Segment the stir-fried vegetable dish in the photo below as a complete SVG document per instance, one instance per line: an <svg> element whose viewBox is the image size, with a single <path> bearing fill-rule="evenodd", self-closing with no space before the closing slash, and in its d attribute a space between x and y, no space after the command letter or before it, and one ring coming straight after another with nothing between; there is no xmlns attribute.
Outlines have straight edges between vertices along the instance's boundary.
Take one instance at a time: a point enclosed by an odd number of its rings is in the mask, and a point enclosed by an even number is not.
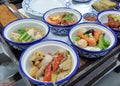
<svg viewBox="0 0 120 86"><path fill-rule="evenodd" d="M48 23L56 25L61 25L61 26L74 24L77 20L76 16L72 13L66 12L62 12L60 13L53 14L47 17L49 18L46 19Z"/></svg>
<svg viewBox="0 0 120 86"><path fill-rule="evenodd" d="M115 29L116 30L120 30L120 14L109 14L108 17L108 22L104 24L110 27L111 28Z"/></svg>
<svg viewBox="0 0 120 86"><path fill-rule="evenodd" d="M72 66L72 62L70 53L66 50L62 49L60 49L54 53L48 52L50 53L46 53L41 50L39 50L33 53L30 60L31 66L29 73L32 77L36 79L41 81L52 82L56 82L58 80L62 79L70 73Z"/></svg>
<svg viewBox="0 0 120 86"><path fill-rule="evenodd" d="M95 51L104 50L109 47L110 43L109 41L105 39L105 35L102 30L95 29L91 29L87 30L87 28L80 28L78 32L74 38L74 40L75 44L82 48L87 49L85 50L90 50Z"/></svg>
<svg viewBox="0 0 120 86"><path fill-rule="evenodd" d="M45 35L44 30L41 29L37 27L30 27L26 26L26 27L21 28L12 32L10 35L10 39L16 42L29 42L40 39L41 38Z"/></svg>

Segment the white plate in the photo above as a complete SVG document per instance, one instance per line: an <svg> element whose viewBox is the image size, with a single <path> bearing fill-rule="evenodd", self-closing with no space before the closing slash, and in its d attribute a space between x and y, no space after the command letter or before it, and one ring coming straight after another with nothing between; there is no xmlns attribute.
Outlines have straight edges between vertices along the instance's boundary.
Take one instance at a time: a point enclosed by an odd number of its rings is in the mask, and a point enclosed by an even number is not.
<svg viewBox="0 0 120 86"><path fill-rule="evenodd" d="M22 5L23 9L28 13L36 16L41 16L48 10L54 8L61 7L65 7L65 5L60 1L62 0L23 0Z"/></svg>

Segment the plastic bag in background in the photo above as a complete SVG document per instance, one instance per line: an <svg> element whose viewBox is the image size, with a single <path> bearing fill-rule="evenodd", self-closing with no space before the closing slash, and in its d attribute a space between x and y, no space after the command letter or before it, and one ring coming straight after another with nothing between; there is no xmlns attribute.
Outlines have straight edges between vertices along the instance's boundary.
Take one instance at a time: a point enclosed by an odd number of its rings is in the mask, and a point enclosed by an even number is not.
<svg viewBox="0 0 120 86"><path fill-rule="evenodd" d="M15 83L16 82L15 77L14 77L17 72L17 69L15 65L11 62L7 56L4 55L6 54L0 54L0 61L1 59L0 64L0 86L13 86Z"/></svg>

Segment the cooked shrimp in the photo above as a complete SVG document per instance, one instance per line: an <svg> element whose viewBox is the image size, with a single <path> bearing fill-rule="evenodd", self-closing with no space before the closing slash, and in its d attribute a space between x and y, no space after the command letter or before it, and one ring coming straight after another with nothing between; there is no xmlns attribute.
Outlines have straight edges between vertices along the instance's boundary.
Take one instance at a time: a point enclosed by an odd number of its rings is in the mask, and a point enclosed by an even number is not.
<svg viewBox="0 0 120 86"><path fill-rule="evenodd" d="M61 20L60 16L56 15L57 16L49 16L47 19L47 21L51 24L55 24L55 25L60 23L61 21Z"/></svg>

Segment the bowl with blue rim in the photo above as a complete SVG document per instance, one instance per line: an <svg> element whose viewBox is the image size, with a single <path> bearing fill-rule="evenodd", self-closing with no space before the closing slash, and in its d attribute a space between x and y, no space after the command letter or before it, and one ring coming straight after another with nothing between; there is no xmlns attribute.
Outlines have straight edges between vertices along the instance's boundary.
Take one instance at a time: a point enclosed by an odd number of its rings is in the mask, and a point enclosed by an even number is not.
<svg viewBox="0 0 120 86"><path fill-rule="evenodd" d="M116 34L119 39L120 37L120 11L118 10L103 10L105 11L100 11L98 14L97 18L99 23L101 23L101 24L106 26L110 28L112 29L110 30L113 30Z"/></svg>
<svg viewBox="0 0 120 86"><path fill-rule="evenodd" d="M99 58L105 56L108 52L114 48L117 42L117 38L115 33L110 29L109 28L104 26L100 24L88 22L83 22L85 23L81 23L77 25L70 30L69 35L68 37L73 46L77 47L76 48L80 53L79 52L80 56L82 56L88 58Z"/></svg>
<svg viewBox="0 0 120 86"><path fill-rule="evenodd" d="M78 11L74 9L70 8L62 7L58 7L60 8L55 8L51 9L44 13L43 18L44 21L50 26L51 30L52 33L60 36L67 36L70 29L81 21L82 17L81 13Z"/></svg>
<svg viewBox="0 0 120 86"><path fill-rule="evenodd" d="M33 44L45 39L49 33L50 31L50 30L47 24L42 21L35 19L31 18L27 18L25 19L19 19L11 22L4 27L2 31L2 35L5 40L14 48L19 50L23 50L24 49L32 44Z"/></svg>
<svg viewBox="0 0 120 86"><path fill-rule="evenodd" d="M85 13L81 16L83 17L83 22L95 22L96 24L97 20L97 13L95 12L87 12L89 13Z"/></svg>
<svg viewBox="0 0 120 86"><path fill-rule="evenodd" d="M21 54L20 58L19 63L21 74L33 83L39 86L53 86L58 85L56 86L61 86L68 82L73 76L77 71L80 64L80 59L78 55L78 52L72 47L66 43L62 41L56 40L44 40L44 41L34 44L29 47Z"/></svg>

